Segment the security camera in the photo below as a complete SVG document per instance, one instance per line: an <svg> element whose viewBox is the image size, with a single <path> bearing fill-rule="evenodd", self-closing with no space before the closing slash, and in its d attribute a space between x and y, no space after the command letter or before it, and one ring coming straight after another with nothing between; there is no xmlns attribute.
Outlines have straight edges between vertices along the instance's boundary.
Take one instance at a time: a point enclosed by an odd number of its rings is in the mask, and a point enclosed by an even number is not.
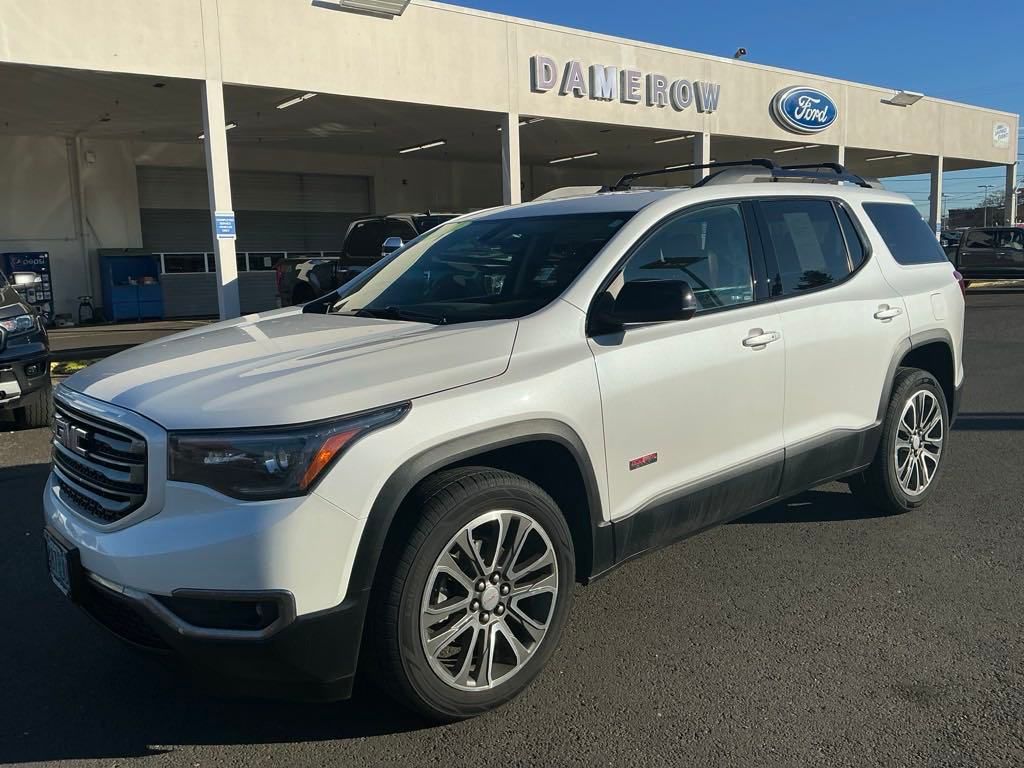
<svg viewBox="0 0 1024 768"><path fill-rule="evenodd" d="M734 54L734 58L739 59L747 55L747 49L743 47L739 47Z"/></svg>

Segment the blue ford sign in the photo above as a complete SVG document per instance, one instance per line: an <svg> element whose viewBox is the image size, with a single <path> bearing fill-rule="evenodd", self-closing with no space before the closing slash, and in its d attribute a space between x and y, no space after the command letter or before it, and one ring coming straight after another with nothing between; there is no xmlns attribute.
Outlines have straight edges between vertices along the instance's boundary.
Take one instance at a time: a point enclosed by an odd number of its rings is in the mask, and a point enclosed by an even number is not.
<svg viewBox="0 0 1024 768"><path fill-rule="evenodd" d="M792 132L808 134L821 132L831 126L838 117L838 108L833 99L820 90L799 86L781 90L774 98L771 105L772 115L783 128Z"/></svg>

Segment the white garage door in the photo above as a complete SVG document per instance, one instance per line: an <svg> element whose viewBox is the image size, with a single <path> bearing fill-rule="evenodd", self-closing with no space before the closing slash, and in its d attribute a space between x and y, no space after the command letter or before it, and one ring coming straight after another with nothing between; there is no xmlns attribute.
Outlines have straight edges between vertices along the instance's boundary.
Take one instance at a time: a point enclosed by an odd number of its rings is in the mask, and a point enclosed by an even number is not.
<svg viewBox="0 0 1024 768"><path fill-rule="evenodd" d="M348 223L371 212L370 179L358 176L250 171L231 172L232 194L237 221L237 251L339 251ZM156 252L199 252L213 250L205 169L139 166L137 172L144 248Z"/></svg>

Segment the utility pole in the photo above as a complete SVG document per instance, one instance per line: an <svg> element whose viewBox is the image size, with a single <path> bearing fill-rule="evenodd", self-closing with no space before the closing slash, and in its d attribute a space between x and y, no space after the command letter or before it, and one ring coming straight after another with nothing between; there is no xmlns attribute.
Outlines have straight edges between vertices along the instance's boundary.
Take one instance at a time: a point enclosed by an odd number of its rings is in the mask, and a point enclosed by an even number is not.
<svg viewBox="0 0 1024 768"><path fill-rule="evenodd" d="M994 185L987 185L978 185L978 187L985 190L985 194L982 200L983 216L983 226L988 227L987 217L988 199L988 190L993 189Z"/></svg>

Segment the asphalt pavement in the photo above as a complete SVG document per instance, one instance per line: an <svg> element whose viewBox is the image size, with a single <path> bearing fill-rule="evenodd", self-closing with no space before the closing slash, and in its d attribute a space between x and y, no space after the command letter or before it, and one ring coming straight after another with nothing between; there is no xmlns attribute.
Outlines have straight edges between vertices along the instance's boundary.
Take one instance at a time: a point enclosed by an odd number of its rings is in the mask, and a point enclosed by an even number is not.
<svg viewBox="0 0 1024 768"><path fill-rule="evenodd" d="M968 386L941 482L928 509L904 516L878 517L835 483L634 562L594 585L578 589L569 625L551 665L524 695L500 711L460 724L434 728L405 713L368 683L353 702L322 706L224 699L196 690L179 672L125 648L66 602L46 579L39 499L48 457L46 431L0 432L0 582L4 587L0 657L0 764L68 765L210 766L297 765L592 766L1024 766L1024 294L973 294L969 301L966 355Z"/></svg>

